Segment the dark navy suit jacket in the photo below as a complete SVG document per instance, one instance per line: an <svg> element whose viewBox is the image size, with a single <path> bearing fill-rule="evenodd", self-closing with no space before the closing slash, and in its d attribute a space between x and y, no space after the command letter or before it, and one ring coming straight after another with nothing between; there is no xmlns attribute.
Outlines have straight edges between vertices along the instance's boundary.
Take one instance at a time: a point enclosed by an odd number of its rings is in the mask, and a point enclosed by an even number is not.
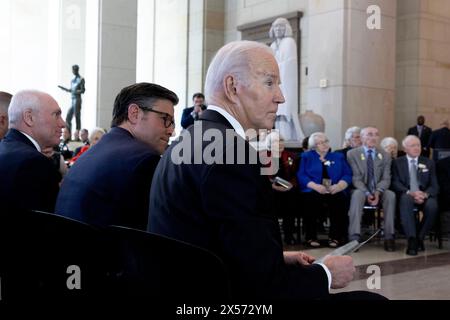
<svg viewBox="0 0 450 320"><path fill-rule="evenodd" d="M114 126L100 141L86 152L78 159L65 177L57 200L56 213L77 220L98 226L119 225L145 230L147 226L149 193L154 170L160 158L158 154L152 151L149 146L135 139L127 130Z"/></svg>
<svg viewBox="0 0 450 320"><path fill-rule="evenodd" d="M308 189L307 184L312 181L318 184L322 184L322 163L319 155L316 151L313 150L302 153L299 171L297 172L297 176L301 192L310 192L313 190L309 188ZM340 180L344 180L350 186L352 182L352 172L350 167L341 152L328 152L324 158L329 161L329 166L327 166L327 171L329 176L332 181L332 184L337 184Z"/></svg>
<svg viewBox="0 0 450 320"><path fill-rule="evenodd" d="M51 160L46 157L40 152L36 148L28 138L18 130L10 129L6 136L0 143L0 203L3 208L10 209L20 209L39 210L49 212L53 212L57 195L59 188L60 175L52 164Z"/></svg>
<svg viewBox="0 0 450 320"><path fill-rule="evenodd" d="M148 230L205 248L217 254L224 262L229 272L230 276L232 294L236 297L255 298L284 298L288 299L311 298L323 298L328 296L328 282L325 270L319 265L304 267L296 265L285 265L283 257L283 249L278 222L272 209L272 190L268 177L261 174L261 165L256 162L246 161L242 164L236 164L236 159L243 155L237 153L236 145L245 146L239 150L249 156L251 146L239 136L235 135L235 144L226 143L226 130L233 130L229 122L217 112L212 110L205 110L193 126L182 132L180 140L172 144L163 156L156 170L151 188L149 222ZM197 126L211 134L221 134L223 139L218 138L214 149L210 141L202 141L202 137L195 135L200 131ZM201 157L205 154L215 153L217 159L222 159L226 164L210 163L207 157ZM196 164L195 158L203 160ZM182 151L183 141L187 143ZM184 164L179 158L185 158Z"/></svg>

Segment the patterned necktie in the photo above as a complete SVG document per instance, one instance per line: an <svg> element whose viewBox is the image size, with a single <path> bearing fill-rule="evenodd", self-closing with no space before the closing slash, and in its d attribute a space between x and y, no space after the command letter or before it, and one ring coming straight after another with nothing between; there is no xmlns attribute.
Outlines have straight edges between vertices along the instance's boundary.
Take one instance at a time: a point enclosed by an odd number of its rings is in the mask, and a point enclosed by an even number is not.
<svg viewBox="0 0 450 320"><path fill-rule="evenodd" d="M369 149L368 151L367 164L367 174L368 178L367 179L368 189L371 194L373 194L375 190L374 171L374 164L372 156L373 150Z"/></svg>
<svg viewBox="0 0 450 320"><path fill-rule="evenodd" d="M410 162L409 170L410 180L410 191L413 192L417 191L419 190L417 178L417 173L416 160L414 159L413 158Z"/></svg>

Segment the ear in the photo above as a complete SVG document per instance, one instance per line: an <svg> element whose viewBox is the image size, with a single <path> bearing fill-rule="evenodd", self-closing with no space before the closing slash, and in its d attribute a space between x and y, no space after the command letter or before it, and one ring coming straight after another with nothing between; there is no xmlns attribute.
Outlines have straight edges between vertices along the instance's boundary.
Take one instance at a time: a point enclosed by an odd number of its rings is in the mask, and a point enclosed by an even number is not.
<svg viewBox="0 0 450 320"><path fill-rule="evenodd" d="M128 106L128 121L132 124L136 124L138 120L139 116L139 106L136 104L133 103Z"/></svg>
<svg viewBox="0 0 450 320"><path fill-rule="evenodd" d="M237 88L236 90L237 85L235 77L231 75L229 75L225 77L224 82L224 93L228 100L233 102L236 103L237 98L238 100L237 93Z"/></svg>
<svg viewBox="0 0 450 320"><path fill-rule="evenodd" d="M26 110L22 112L22 117L24 122L27 126L32 127L34 124L35 118L31 109L26 109Z"/></svg>

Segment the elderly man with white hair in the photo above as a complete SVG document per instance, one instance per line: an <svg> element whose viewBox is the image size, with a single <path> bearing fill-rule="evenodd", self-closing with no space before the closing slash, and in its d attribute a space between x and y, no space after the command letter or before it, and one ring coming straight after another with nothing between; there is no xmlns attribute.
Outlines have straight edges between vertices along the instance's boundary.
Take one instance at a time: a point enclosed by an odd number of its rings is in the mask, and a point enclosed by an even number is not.
<svg viewBox="0 0 450 320"><path fill-rule="evenodd" d="M409 255L417 255L418 250L424 251L424 238L433 226L438 212L437 198L438 190L438 185L434 162L426 157L421 156L421 143L418 137L412 135L405 137L402 144L407 156L399 157L393 161L392 170L392 178L391 189L396 192L399 203L401 221L405 234L408 239L408 245L406 253ZM416 222L414 208L422 210L424 214L418 233L416 230Z"/></svg>
<svg viewBox="0 0 450 320"><path fill-rule="evenodd" d="M367 127L361 130L361 136L363 145L348 152L347 159L352 169L353 175L352 183L355 188L352 193L349 214L349 239L361 241L361 220L365 203L374 206L382 205L384 216L384 249L390 252L395 250L394 230L395 198L395 194L388 189L391 182L391 157L383 150L377 147L379 140L379 133L377 128L373 127Z"/></svg>
<svg viewBox="0 0 450 320"><path fill-rule="evenodd" d="M297 252L283 252L279 227L273 209L271 182L263 174L261 163L249 159L256 152L246 139L251 131L272 129L279 104L285 102L280 87L280 75L276 61L270 49L263 44L249 41L235 41L227 44L219 50L210 65L206 76L205 93L209 108L203 112L200 119L182 133L180 139L172 144L162 157L154 176L151 189L148 230L208 249L221 258L229 272L232 296L236 298L272 300L325 299L330 299L329 288L344 288L353 277L354 268L352 258L347 256L329 256L321 263L314 264L314 258L305 253ZM211 148L201 137L213 132L224 139L215 139L214 153L221 157L213 162L201 156ZM179 164L179 151L184 142L187 149L194 150L182 156L187 160ZM199 155L200 161L194 162Z"/></svg>
<svg viewBox="0 0 450 320"><path fill-rule="evenodd" d="M62 129L66 125L61 116L61 110L56 101L49 95L43 92L27 90L16 93L13 97L8 110L9 122L9 131L0 144L0 176L2 180L0 187L0 203L4 204L7 209L32 209L53 212L59 187L60 178L52 163L41 151L59 144Z"/></svg>
<svg viewBox="0 0 450 320"><path fill-rule="evenodd" d="M351 149L356 148L361 146L361 138L360 136L361 128L356 126L354 126L347 129L344 136L343 149L337 150L336 151L336 152L340 152L344 154L345 159L347 158L347 154Z"/></svg>

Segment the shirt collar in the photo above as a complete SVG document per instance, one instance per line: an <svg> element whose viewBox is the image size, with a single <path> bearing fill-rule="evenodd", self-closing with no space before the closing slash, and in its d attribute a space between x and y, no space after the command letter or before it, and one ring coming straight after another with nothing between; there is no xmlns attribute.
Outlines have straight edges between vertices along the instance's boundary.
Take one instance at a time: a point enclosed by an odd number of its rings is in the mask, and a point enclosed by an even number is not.
<svg viewBox="0 0 450 320"><path fill-rule="evenodd" d="M411 160L415 160L418 165L418 157L414 158L413 158L408 155L407 154L408 164L412 163L411 162Z"/></svg>
<svg viewBox="0 0 450 320"><path fill-rule="evenodd" d="M232 115L222 108L217 106L212 105L208 105L208 110L212 110L217 112L227 119L226 120L231 124L231 125L238 135L242 137L245 141L246 140L246 136L244 130L242 126Z"/></svg>
<svg viewBox="0 0 450 320"><path fill-rule="evenodd" d="M365 154L368 155L368 151L369 149L373 151L372 156L373 154L373 158L375 156L376 152L376 148L369 148L365 146L363 146Z"/></svg>
<svg viewBox="0 0 450 320"><path fill-rule="evenodd" d="M42 151L38 143L29 135L24 132L19 130L22 134L26 136L33 144L40 153Z"/></svg>

